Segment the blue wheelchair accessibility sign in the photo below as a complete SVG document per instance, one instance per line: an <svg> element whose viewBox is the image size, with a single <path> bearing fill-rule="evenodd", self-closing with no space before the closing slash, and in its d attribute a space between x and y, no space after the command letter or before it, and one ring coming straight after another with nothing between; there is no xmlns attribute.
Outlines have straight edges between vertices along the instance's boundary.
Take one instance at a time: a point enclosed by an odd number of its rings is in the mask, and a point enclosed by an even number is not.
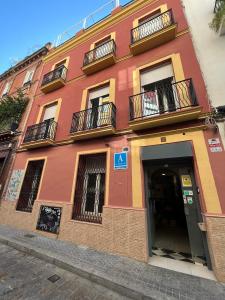
<svg viewBox="0 0 225 300"><path fill-rule="evenodd" d="M116 170L127 169L128 164L127 159L127 152L122 152L120 153L115 153L114 156L114 169Z"/></svg>

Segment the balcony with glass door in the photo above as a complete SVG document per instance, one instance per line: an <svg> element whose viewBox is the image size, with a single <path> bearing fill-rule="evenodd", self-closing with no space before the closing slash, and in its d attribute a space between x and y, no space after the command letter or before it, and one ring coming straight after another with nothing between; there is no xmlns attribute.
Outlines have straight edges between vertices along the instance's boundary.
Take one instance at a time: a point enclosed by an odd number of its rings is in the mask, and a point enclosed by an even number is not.
<svg viewBox="0 0 225 300"><path fill-rule="evenodd" d="M130 116L129 127L134 130L140 130L175 123L196 119L200 116L202 109L198 104L197 98L193 84L192 79L188 79L174 83L171 78L168 78L163 80L149 84L144 92L131 96L129 100L130 108Z"/></svg>
<svg viewBox="0 0 225 300"><path fill-rule="evenodd" d="M44 75L43 80L41 86L41 91L44 93L48 93L55 90L65 86L66 81L67 69L64 65L61 65L52 71Z"/></svg>
<svg viewBox="0 0 225 300"><path fill-rule="evenodd" d="M138 24L140 25L131 30L131 41L130 50L133 55L137 55L155 47L159 46L162 44L166 43L175 38L177 29L177 25L175 22L173 14L172 9L167 11L160 14L156 14L143 21Z"/></svg>
<svg viewBox="0 0 225 300"><path fill-rule="evenodd" d="M116 108L112 101L104 104L93 107L73 114L71 128L70 133L72 140L79 140L91 138L98 138L96 137L111 135L115 133L116 121Z"/></svg>
<svg viewBox="0 0 225 300"><path fill-rule="evenodd" d="M104 69L116 63L116 46L115 41L111 39L112 40L107 40L106 42L102 43L96 47L92 50L86 53L84 57L83 67L82 68L83 72L87 75L89 75Z"/></svg>
<svg viewBox="0 0 225 300"><path fill-rule="evenodd" d="M38 124L33 125L28 127L26 131L22 146L23 149L30 149L48 146L50 146L54 144L55 136L56 132L57 124L54 120L54 118L52 118L44 121Z"/></svg>

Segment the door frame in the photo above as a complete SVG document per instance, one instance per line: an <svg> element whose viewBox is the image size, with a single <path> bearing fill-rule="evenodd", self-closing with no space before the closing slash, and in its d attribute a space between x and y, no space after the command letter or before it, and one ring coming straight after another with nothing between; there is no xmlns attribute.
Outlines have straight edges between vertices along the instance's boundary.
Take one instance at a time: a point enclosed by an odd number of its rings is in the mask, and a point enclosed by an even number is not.
<svg viewBox="0 0 225 300"><path fill-rule="evenodd" d="M195 173L195 168L193 159L189 158L170 158L172 159L148 160L142 162L144 173L144 185L145 199L145 203L147 211L147 223L148 229L147 227L148 241L148 248L149 256L152 257L152 249L153 245L152 236L150 225L151 225L150 216L149 194L148 185L148 170L151 169L151 175L158 169L165 167L165 165L169 165L169 169L172 169L182 167L187 168L191 168L192 174L194 180L193 189L195 189L196 197L196 207L197 217L201 223L203 219L201 211L201 207L199 199L198 184ZM206 234L205 232L201 232L202 239L204 252L208 269L212 270L212 265L209 252ZM189 238L189 232L188 235ZM190 246L191 248L191 243Z"/></svg>

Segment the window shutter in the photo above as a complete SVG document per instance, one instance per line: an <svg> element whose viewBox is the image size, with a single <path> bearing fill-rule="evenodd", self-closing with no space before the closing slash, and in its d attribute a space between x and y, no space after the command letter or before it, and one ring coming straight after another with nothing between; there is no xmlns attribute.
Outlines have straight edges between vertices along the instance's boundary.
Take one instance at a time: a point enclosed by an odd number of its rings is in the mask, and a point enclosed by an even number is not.
<svg viewBox="0 0 225 300"><path fill-rule="evenodd" d="M6 82L6 83L3 90L2 95L2 96L6 95L9 91L12 83L12 81L8 82L10 81Z"/></svg>
<svg viewBox="0 0 225 300"><path fill-rule="evenodd" d="M32 81L32 80L34 73L34 69L30 70L29 69L26 73L23 83L23 85L31 81Z"/></svg>
<svg viewBox="0 0 225 300"><path fill-rule="evenodd" d="M106 95L109 95L109 85L105 86L94 90L91 90L89 93L89 100L92 100L93 99L102 97Z"/></svg>
<svg viewBox="0 0 225 300"><path fill-rule="evenodd" d="M142 87L149 84L174 76L172 65L169 63L162 65L161 66L149 69L142 72L141 73L141 85Z"/></svg>
<svg viewBox="0 0 225 300"><path fill-rule="evenodd" d="M57 104L56 104L46 107L44 113L42 121L44 121L50 119L55 118L56 111L57 107Z"/></svg>

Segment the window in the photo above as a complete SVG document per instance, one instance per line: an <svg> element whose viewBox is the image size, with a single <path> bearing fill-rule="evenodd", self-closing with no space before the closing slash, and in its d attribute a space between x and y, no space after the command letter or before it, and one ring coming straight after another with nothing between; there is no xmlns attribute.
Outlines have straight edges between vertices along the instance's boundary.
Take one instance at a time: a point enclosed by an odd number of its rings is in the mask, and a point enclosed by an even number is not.
<svg viewBox="0 0 225 300"><path fill-rule="evenodd" d="M172 84L174 79L174 76L172 66L169 62L160 66L153 68L145 70L141 73L142 109L143 116L155 115L169 111L173 111L176 110L175 95L174 96L175 91Z"/></svg>
<svg viewBox="0 0 225 300"><path fill-rule="evenodd" d="M33 69L31 69L27 71L24 79L23 84L24 85L31 83L34 73L35 70Z"/></svg>
<svg viewBox="0 0 225 300"><path fill-rule="evenodd" d="M65 60L59 62L55 64L54 69L58 69L57 68L65 66L66 62L66 58Z"/></svg>
<svg viewBox="0 0 225 300"><path fill-rule="evenodd" d="M164 28L163 20L160 16L162 11L158 10L153 13L139 20L139 24L138 33L139 39L141 39L156 32Z"/></svg>
<svg viewBox="0 0 225 300"><path fill-rule="evenodd" d="M111 36L109 36L104 39L96 43L95 44L94 59L96 60L109 54L112 53L113 47L113 43L109 43L111 40Z"/></svg>
<svg viewBox="0 0 225 300"><path fill-rule="evenodd" d="M56 114L57 107L57 103L53 103L53 104L45 106L42 113L40 122L41 124L34 129L36 130L33 130L32 134L35 135L36 139L39 140L45 139L50 137L51 136L49 131L52 131L54 127L53 125Z"/></svg>
<svg viewBox="0 0 225 300"><path fill-rule="evenodd" d="M7 81L4 87L2 94L2 96L6 96L8 94L12 84L12 81Z"/></svg>
<svg viewBox="0 0 225 300"><path fill-rule="evenodd" d="M104 204L105 190L106 161L106 153L100 153L102 154L84 155L80 156L78 169L76 186L75 190L75 194L73 214L72 218L76 220L97 223L101 223L102 208Z"/></svg>
<svg viewBox="0 0 225 300"><path fill-rule="evenodd" d="M50 119L54 119L56 115L57 105L57 103L55 103L45 106L41 117L41 122L43 122Z"/></svg>
<svg viewBox="0 0 225 300"><path fill-rule="evenodd" d="M42 173L44 164L44 160L37 160L35 161L30 161L28 164L23 182L16 210L20 211L31 212L34 202L36 199L40 183Z"/></svg>
<svg viewBox="0 0 225 300"><path fill-rule="evenodd" d="M89 110L90 109L88 114L87 116L86 123L87 129L91 129L99 127L104 125L104 123L109 115L109 106L105 104L109 103L109 84L90 90L89 91L87 105Z"/></svg>

